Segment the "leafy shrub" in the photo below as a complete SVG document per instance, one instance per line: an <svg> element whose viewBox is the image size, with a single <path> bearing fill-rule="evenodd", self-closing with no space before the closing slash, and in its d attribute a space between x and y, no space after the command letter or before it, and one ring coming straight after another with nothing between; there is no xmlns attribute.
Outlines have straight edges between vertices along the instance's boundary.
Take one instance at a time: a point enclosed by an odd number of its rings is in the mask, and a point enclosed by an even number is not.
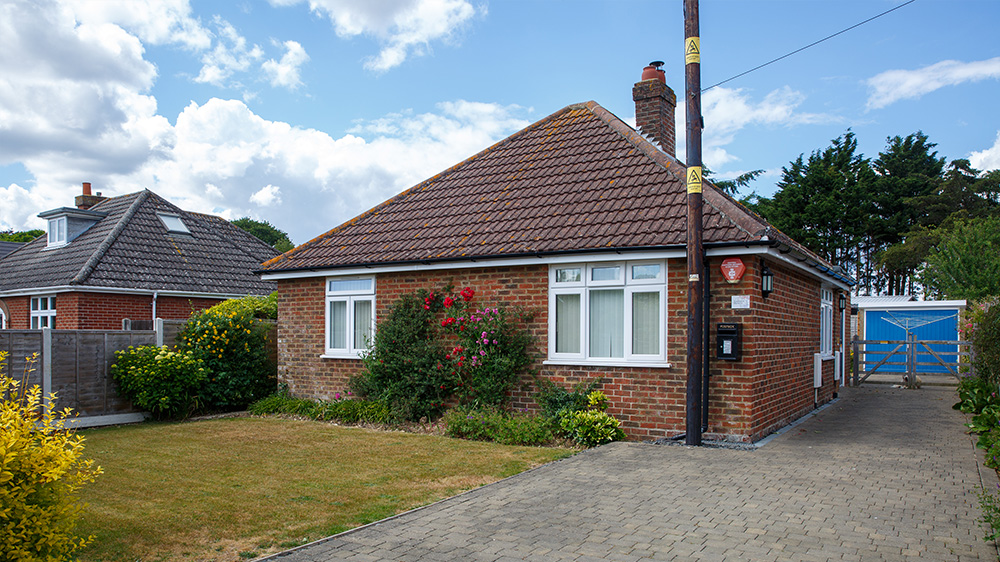
<svg viewBox="0 0 1000 562"><path fill-rule="evenodd" d="M546 379L536 378L536 384L540 390L535 394L535 400L541 408L543 416L558 422L561 413L565 411L578 411L586 409L589 403L588 396L601 383L599 378L586 383L581 382L575 385L571 391L565 389Z"/></svg>
<svg viewBox="0 0 1000 562"><path fill-rule="evenodd" d="M448 411L443 418L446 428L446 434L452 437L474 440L491 441L501 444L512 445L537 446L550 443L554 438L551 424L541 416L507 412L494 408L475 409L460 407Z"/></svg>
<svg viewBox="0 0 1000 562"><path fill-rule="evenodd" d="M560 418L560 426L565 436L580 445L587 447L592 447L618 440L623 440L626 436L620 428L620 421L603 411L595 410L573 411L565 411Z"/></svg>
<svg viewBox="0 0 1000 562"><path fill-rule="evenodd" d="M206 310L208 312L224 316L228 316L232 313L241 314L245 312L250 314L253 318L277 320L277 292L274 292L267 296L256 296L252 295L235 299L226 300Z"/></svg>
<svg viewBox="0 0 1000 562"><path fill-rule="evenodd" d="M996 543L1000 537L1000 497L984 489L978 494L982 515L979 525L984 531L984 541Z"/></svg>
<svg viewBox="0 0 1000 562"><path fill-rule="evenodd" d="M995 304L985 309L978 317L975 327L972 333L972 342L974 355L973 364L979 377L996 385L1000 382L1000 305Z"/></svg>
<svg viewBox="0 0 1000 562"><path fill-rule="evenodd" d="M254 415L285 414L297 415L323 421L336 420L346 423L363 423L386 424L393 422L388 406L380 402L356 399L336 400L327 402L289 397L287 390L281 390L250 405L247 410Z"/></svg>
<svg viewBox="0 0 1000 562"><path fill-rule="evenodd" d="M186 417L198 409L201 402L201 392L208 377L208 372L202 360L196 358L192 352L175 352L166 347L145 346L116 351L116 362L111 368L111 373L121 393L137 407L150 412L158 418Z"/></svg>
<svg viewBox="0 0 1000 562"><path fill-rule="evenodd" d="M243 408L249 404L274 392L276 388L276 373L267 351L268 325L253 318L251 313L245 310L225 314L207 311L192 316L178 337L178 349L192 354L203 361L210 377L201 391L202 407L206 410L233 410Z"/></svg>
<svg viewBox="0 0 1000 562"><path fill-rule="evenodd" d="M48 409L39 415L42 404L41 390L36 386L24 390L23 383L4 374L3 369L6 353L0 352L0 438L0 526L3 538L0 542L0 560L9 561L39 562L69 559L75 551L92 541L94 537L80 538L74 532L76 522L84 506L78 502L77 491L85 484L94 480L103 471L90 460L82 460L84 438L66 429L65 421L72 412L68 408L55 413ZM56 401L53 393L47 400Z"/></svg>
<svg viewBox="0 0 1000 562"><path fill-rule="evenodd" d="M457 381L456 375L446 367L445 351L436 331L431 303L434 299L433 294L422 293L405 295L393 304L384 320L379 323L372 346L362 357L364 369L362 373L350 379L349 384L352 391L360 396L389 404L396 415L403 419L413 420L435 416L441 412Z"/></svg>
<svg viewBox="0 0 1000 562"><path fill-rule="evenodd" d="M987 406L993 404L1000 404L997 385L979 376L967 376L960 379L958 387L959 402L953 405L953 409L972 414L978 414Z"/></svg>

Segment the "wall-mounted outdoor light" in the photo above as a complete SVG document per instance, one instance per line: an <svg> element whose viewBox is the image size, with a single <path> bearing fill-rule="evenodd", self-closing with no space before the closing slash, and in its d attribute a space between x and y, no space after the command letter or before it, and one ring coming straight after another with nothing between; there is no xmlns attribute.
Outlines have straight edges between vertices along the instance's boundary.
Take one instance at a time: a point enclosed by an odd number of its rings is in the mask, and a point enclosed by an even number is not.
<svg viewBox="0 0 1000 562"><path fill-rule="evenodd" d="M773 291L774 278L773 274L766 265L763 265L761 275L761 284L762 296L766 299Z"/></svg>
<svg viewBox="0 0 1000 562"><path fill-rule="evenodd" d="M839 296L838 301L839 311L843 312L846 308L847 300L845 293L841 292Z"/></svg>

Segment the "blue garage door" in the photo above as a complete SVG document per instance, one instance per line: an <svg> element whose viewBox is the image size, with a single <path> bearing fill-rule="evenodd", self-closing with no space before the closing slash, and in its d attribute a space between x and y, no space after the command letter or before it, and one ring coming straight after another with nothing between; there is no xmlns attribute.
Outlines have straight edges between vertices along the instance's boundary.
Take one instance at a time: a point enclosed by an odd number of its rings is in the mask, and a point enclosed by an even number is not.
<svg viewBox="0 0 1000 562"><path fill-rule="evenodd" d="M867 310L865 318L865 340L899 341L906 339L906 330L901 326L909 326L917 340L957 341L958 337L958 322L955 309L941 309L937 310L911 310L905 311ZM896 346L892 344L868 344L868 350L882 353L867 353L864 360L878 362ZM957 346L935 344L929 346L946 362L957 362ZM918 346L916 361L920 363L937 363L936 359L922 346ZM942 364L917 366L917 371L921 373L945 373L949 372ZM905 365L882 365L876 371L881 372L902 372L906 370ZM887 361L906 363L905 346L891 356ZM868 368L874 367L874 363L869 363Z"/></svg>

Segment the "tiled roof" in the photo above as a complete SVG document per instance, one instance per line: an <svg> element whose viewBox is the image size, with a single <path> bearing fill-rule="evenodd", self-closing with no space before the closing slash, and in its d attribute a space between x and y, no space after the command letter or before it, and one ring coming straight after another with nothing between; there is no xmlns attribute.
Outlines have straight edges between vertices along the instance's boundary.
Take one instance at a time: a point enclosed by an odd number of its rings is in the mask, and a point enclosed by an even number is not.
<svg viewBox="0 0 1000 562"><path fill-rule="evenodd" d="M24 243L0 241L0 258L2 258L9 254L15 250L21 247Z"/></svg>
<svg viewBox="0 0 1000 562"><path fill-rule="evenodd" d="M226 295L267 294L275 289L275 283L262 281L254 272L265 261L278 254L274 249L218 217L186 212L148 190L105 200L90 209L107 215L65 246L47 250L45 236L27 244L19 251L0 261L0 293L8 291L74 285L90 287L124 288ZM169 233L156 212L180 215L191 234Z"/></svg>
<svg viewBox="0 0 1000 562"><path fill-rule="evenodd" d="M539 121L478 154L429 179L324 234L264 264L264 272L414 262L423 262L591 251L684 247L686 235L686 194L684 165L656 147L594 101L567 107ZM703 189L705 245L716 243L762 243L777 238L795 244L751 212L707 183Z"/></svg>

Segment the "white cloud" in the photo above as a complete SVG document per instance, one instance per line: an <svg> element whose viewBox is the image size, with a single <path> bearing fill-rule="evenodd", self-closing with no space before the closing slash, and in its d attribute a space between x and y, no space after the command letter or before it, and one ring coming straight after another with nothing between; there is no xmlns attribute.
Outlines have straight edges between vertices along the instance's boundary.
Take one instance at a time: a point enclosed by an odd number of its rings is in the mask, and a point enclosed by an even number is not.
<svg viewBox="0 0 1000 562"><path fill-rule="evenodd" d="M1000 78L1000 56L986 60L969 62L946 60L915 70L889 70L868 79L869 93L867 109L878 109L904 99L917 98L941 88L960 84L966 82Z"/></svg>
<svg viewBox="0 0 1000 562"><path fill-rule="evenodd" d="M216 17L215 22L217 29L217 40L214 48L203 55L201 60L203 65L198 75L194 78L194 82L207 83L221 87L226 86L229 78L236 72L246 72L249 68L263 57L264 53L258 45L250 45L229 22Z"/></svg>
<svg viewBox="0 0 1000 562"><path fill-rule="evenodd" d="M191 16L191 8L188 0L75 0L65 4L80 22L86 24L95 24L108 23L118 25L134 34L145 43L156 44L179 44L191 49L199 50L206 49L211 45L211 33L201 25L200 21Z"/></svg>
<svg viewBox="0 0 1000 562"><path fill-rule="evenodd" d="M788 127L838 121L837 117L827 114L805 113L796 111L805 99L804 95L786 86L769 92L761 101L754 101L748 92L742 89L733 89L717 87L707 91L702 98L702 111L705 122L703 137L702 160L712 170L719 173L726 164L740 159L727 151L726 146L734 142L737 134L745 128L755 126ZM679 107L675 113L677 152L681 161L685 159L686 131L683 107ZM725 172L726 178L732 172Z"/></svg>
<svg viewBox="0 0 1000 562"><path fill-rule="evenodd" d="M280 187L269 184L250 196L250 202L262 207L278 204L279 206L281 203L281 191Z"/></svg>
<svg viewBox="0 0 1000 562"><path fill-rule="evenodd" d="M439 40L449 41L476 15L477 9L467 0L384 0L380 1L364 0L308 0L310 9L329 18L338 37L349 38L361 35L374 36L382 45L380 52L365 62L366 68L378 72L383 72L401 64L410 56L425 55L431 42ZM273 5L290 5L299 3L303 0L271 0Z"/></svg>
<svg viewBox="0 0 1000 562"><path fill-rule="evenodd" d="M973 151L969 156L970 162L974 168L985 171L1000 169L1000 131L998 131L996 139L992 147L981 151Z"/></svg>
<svg viewBox="0 0 1000 562"><path fill-rule="evenodd" d="M262 64L262 69L269 78L272 86L277 87L285 87L293 90L302 84L300 76L300 67L309 60L309 56L297 41L286 41L282 44L286 50L280 61L269 59Z"/></svg>

